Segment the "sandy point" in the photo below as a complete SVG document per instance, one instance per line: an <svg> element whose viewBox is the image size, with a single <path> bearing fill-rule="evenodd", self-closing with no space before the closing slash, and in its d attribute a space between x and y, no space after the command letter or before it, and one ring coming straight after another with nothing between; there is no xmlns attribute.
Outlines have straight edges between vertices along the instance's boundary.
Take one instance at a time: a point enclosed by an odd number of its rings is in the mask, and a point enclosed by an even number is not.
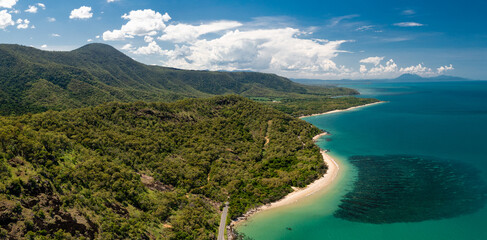
<svg viewBox="0 0 487 240"><path fill-rule="evenodd" d="M322 113L307 115L298 117L301 119L303 118L316 116L330 114L336 113L353 110L356 109L361 108L378 104L385 103L387 102L385 101L380 101L376 102L363 105L352 107L345 109L334 110Z"/></svg>

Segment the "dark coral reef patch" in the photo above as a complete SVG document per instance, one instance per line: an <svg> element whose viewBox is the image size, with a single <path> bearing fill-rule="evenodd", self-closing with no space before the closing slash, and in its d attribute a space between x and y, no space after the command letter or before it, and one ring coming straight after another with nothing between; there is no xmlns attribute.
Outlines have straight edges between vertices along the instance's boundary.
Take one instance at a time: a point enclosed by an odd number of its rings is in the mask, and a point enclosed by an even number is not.
<svg viewBox="0 0 487 240"><path fill-rule="evenodd" d="M377 224L403 222L415 222L455 217L476 212L484 206L487 201L487 186L475 168L464 163L422 156L402 155L386 155L384 156L355 156L350 158L351 163L359 169L359 173L352 190L344 196L334 216L340 218L351 221Z"/></svg>

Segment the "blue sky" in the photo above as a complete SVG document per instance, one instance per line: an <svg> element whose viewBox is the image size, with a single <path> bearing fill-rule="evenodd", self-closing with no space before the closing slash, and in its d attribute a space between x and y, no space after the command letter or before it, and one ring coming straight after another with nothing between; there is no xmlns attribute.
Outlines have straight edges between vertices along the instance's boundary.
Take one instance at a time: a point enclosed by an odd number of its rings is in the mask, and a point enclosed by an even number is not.
<svg viewBox="0 0 487 240"><path fill-rule="evenodd" d="M347 78L354 79L395 77L405 73L413 73L425 76L435 76L439 74L455 75L475 79L487 79L487 1L365 1L361 0L321 1L306 0L294 1L262 1L171 0L153 1L145 0L131 1L127 0L63 1L0 0L0 42L21 44L47 50L72 50L88 43L99 42L110 44L135 59L144 63L189 69L225 70L229 71L242 70L268 72L294 78L338 79Z"/></svg>

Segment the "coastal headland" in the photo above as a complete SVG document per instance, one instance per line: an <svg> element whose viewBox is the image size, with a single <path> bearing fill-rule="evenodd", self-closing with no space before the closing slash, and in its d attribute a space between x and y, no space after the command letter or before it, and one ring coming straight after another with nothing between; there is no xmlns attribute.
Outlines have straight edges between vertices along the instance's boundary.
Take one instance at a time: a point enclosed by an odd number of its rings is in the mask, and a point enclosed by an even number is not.
<svg viewBox="0 0 487 240"><path fill-rule="evenodd" d="M283 198L275 202L252 209L237 219L232 221L230 224L230 229L231 229L246 221L250 217L255 214L262 211L273 209L289 205L294 204L318 192L324 191L334 183L340 169L340 165L338 161L328 154L325 150L321 149L321 153L324 161L328 168L326 173L320 178L303 188L292 188L295 190ZM377 102L349 108L341 110L335 110L323 113L298 117L302 118L321 115L342 112L373 105L385 102L381 101ZM313 137L313 139L316 143L321 137L331 134L329 132L325 131Z"/></svg>

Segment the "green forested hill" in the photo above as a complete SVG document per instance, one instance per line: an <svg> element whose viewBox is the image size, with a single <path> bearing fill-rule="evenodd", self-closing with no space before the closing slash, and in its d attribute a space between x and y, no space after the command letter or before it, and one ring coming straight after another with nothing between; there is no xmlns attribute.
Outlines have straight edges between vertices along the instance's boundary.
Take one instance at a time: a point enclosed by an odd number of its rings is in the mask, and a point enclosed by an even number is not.
<svg viewBox="0 0 487 240"><path fill-rule="evenodd" d="M230 201L230 216L235 217L255 206L277 200L292 191L291 186L303 187L324 173L326 169L318 148L311 140L320 130L305 122L253 101L236 95L199 99L190 99L169 103L111 103L89 108L74 109L58 112L51 111L14 117L0 117L0 238L75 239L201 239L214 239L218 225L220 203Z"/></svg>
<svg viewBox="0 0 487 240"><path fill-rule="evenodd" d="M170 101L190 97L206 97L225 94L237 94L248 97L316 97L359 94L354 90L345 88L329 87L305 86L276 75L251 72L225 72L193 71L145 65L137 62L110 46L103 44L90 44L69 52L56 52L44 51L29 47L7 44L0 44L0 114L5 115L44 111L49 109L58 110L88 106L94 106L102 103L114 101L128 102L141 101Z"/></svg>

